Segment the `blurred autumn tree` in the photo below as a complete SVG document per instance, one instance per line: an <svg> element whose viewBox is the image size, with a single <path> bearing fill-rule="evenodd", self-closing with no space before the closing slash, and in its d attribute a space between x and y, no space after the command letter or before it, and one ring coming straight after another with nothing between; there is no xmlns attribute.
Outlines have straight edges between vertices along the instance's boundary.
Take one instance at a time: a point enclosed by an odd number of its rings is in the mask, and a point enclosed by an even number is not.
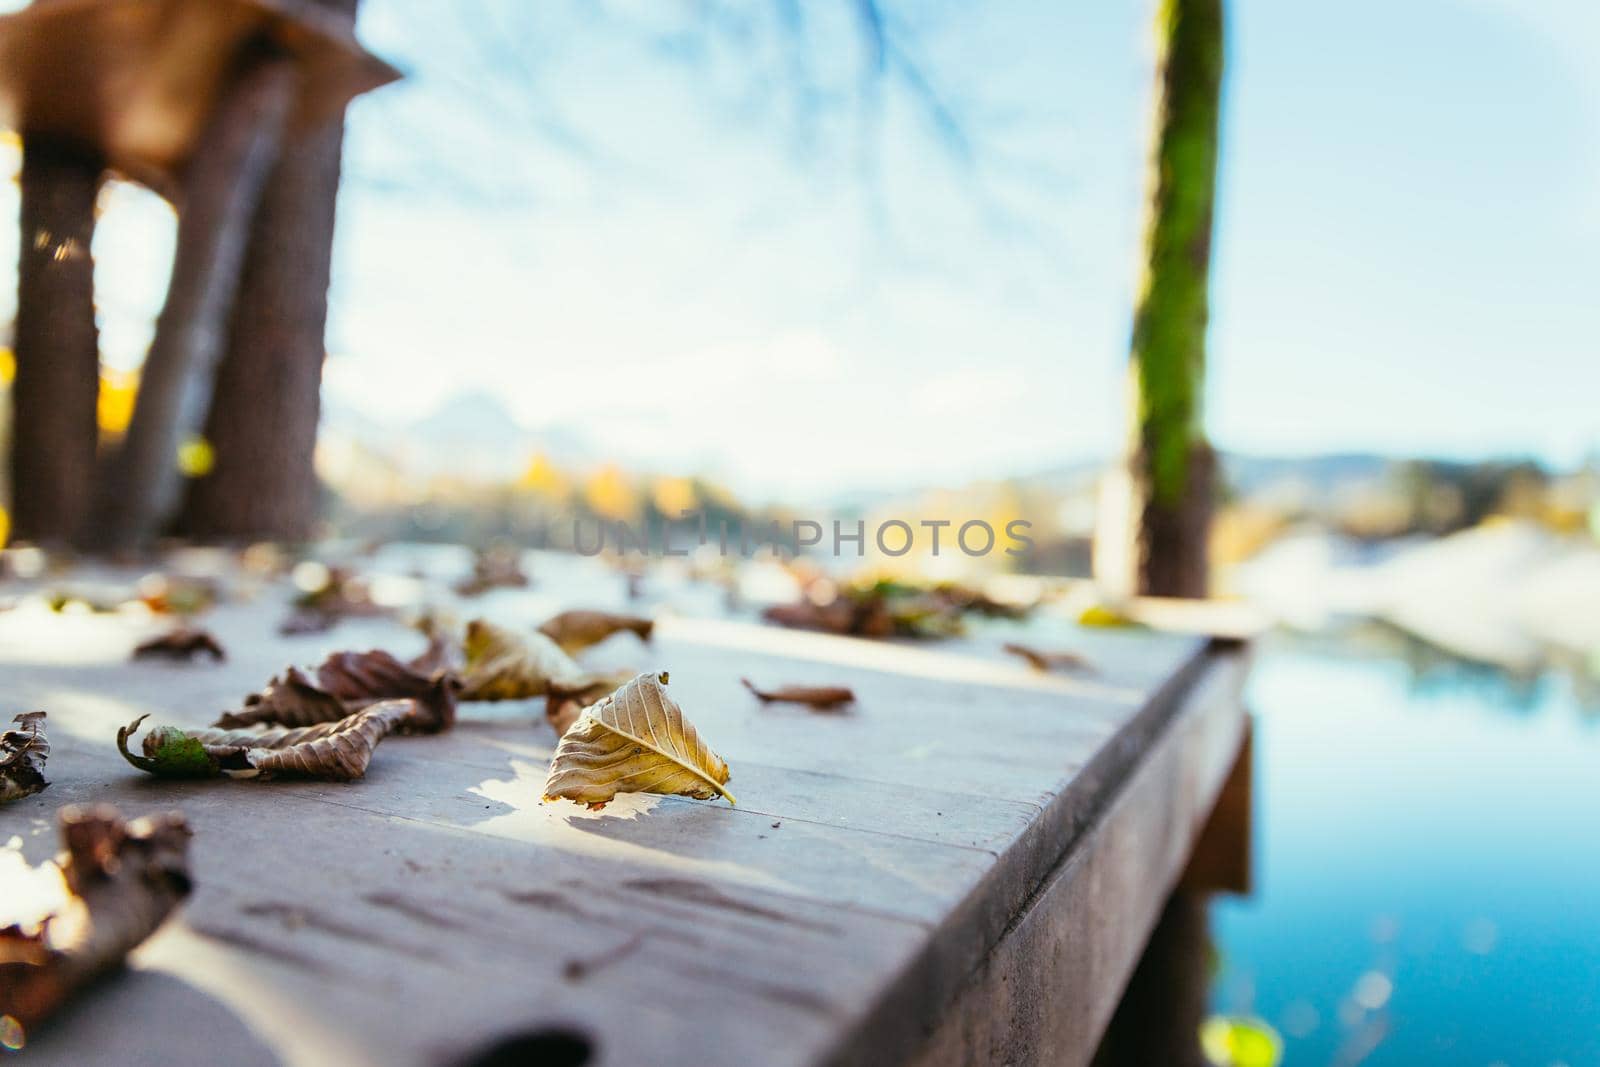
<svg viewBox="0 0 1600 1067"><path fill-rule="evenodd" d="M344 132L342 119L325 125L281 157L268 180L255 216L229 327L227 347L218 367L203 434L212 449L210 470L190 480L179 523L179 532L201 540L299 540L310 536L317 513L317 484L313 460L318 425L337 193L339 185ZM359 0L314 0L345 18L355 18Z"/></svg>
<svg viewBox="0 0 1600 1067"><path fill-rule="evenodd" d="M163 4L35 3L0 17L0 87L7 119L22 131L23 157L15 431L10 457L19 538L114 551L144 546L171 517L192 436L206 415L251 232L267 177L286 144L291 159L300 158L288 133L315 129L359 93L393 79L396 73L361 49L354 36L353 2L322 5L220 5L201 0ZM96 419L101 400L91 251L97 188L108 170L145 184L179 206L172 271L123 434L101 440ZM318 285L310 253L296 258L295 276L312 275L303 292L326 302L326 266ZM312 226L299 213L270 222L269 231L300 232ZM308 296L279 312L296 323L309 317ZM321 319L316 320L312 355L321 364Z"/></svg>
<svg viewBox="0 0 1600 1067"><path fill-rule="evenodd" d="M313 454L318 423L335 203L341 174L342 124L336 123L284 156L271 174L256 214L204 423L209 469L188 483L176 528L201 539L301 539L311 534L317 508ZM1147 494L1141 526L1148 592L1203 589L1204 528L1211 462L1199 424L1220 50L1221 0L1162 0L1161 116L1148 245L1149 273L1135 321L1133 363L1139 386L1137 467ZM890 91L917 107L926 128L968 174L977 200L987 193L977 173L1005 162L973 141L982 124L969 125L921 57L910 9L873 0L705 2L628 10L624 15L574 4L691 68L741 66L804 141L855 132L867 171L882 98ZM530 54L549 45L538 21L551 7L491 0L447 6L412 0L397 5L429 69L456 98L455 121L510 143L536 137L598 162L603 150L563 121ZM389 179L463 194L518 195L521 176L511 168L467 167L427 137L401 138L418 156ZM77 505L50 505L68 516L47 518L38 505L23 508L20 488L17 536L73 538ZM23 360L23 324L19 315L19 399L41 367ZM359 0L314 0L333 14L353 17ZM44 428L49 411L17 432L66 434L64 427ZM64 447L64 463L84 449Z"/></svg>
<svg viewBox="0 0 1600 1067"><path fill-rule="evenodd" d="M26 507L17 535L114 549L137 547L160 527L200 540L301 539L312 536L319 496L313 461L319 418L335 208L341 173L343 128L337 120L285 151L265 181L250 226L237 286L227 285L226 328L159 329L155 354L162 342L219 339L218 357L148 360L129 432L104 465L94 537L84 538L83 505L46 478L17 478L41 489L42 504ZM873 0L841 0L824 6L774 0L765 4L702 3L684 9L630 11L614 29L649 40L665 54L703 56L711 50L738 56L749 68L788 88L798 129L835 110L870 111L882 82L900 84L922 106L936 135L959 157L971 154L961 124L922 66L902 22ZM482 0L471 5L400 4L429 71L459 99L454 121L461 127L480 126L512 144L528 134L584 155L592 142L560 122L529 53L543 45L541 5ZM398 180L430 184L430 195L474 196L507 177L460 161L426 136L409 142L422 153ZM54 448L62 463L93 462L90 417L70 418L58 403L40 404L20 429L64 441L70 427L91 445ZM186 414L190 397L203 397L204 461L192 465L174 524L161 486L170 482L177 442L200 424ZM842 61L835 47L841 22L854 30L860 71L846 76L854 91L835 92ZM335 16L353 20L360 0L313 0ZM19 396L47 369L37 357L25 363ZM72 372L92 398L97 377L74 364ZM85 352L93 352L92 313L76 316L90 326ZM197 275L189 289L210 293L208 278ZM87 272L88 231L77 245ZM12 455L36 458L40 450L29 445ZM46 279L58 284L71 279L59 270Z"/></svg>
<svg viewBox="0 0 1600 1067"><path fill-rule="evenodd" d="M96 410L99 375L98 332L95 319L91 247L96 196L103 162L76 142L42 133L25 134L20 187L21 246L18 267L18 297L14 342L16 365L11 446L12 536L50 545L71 544L82 532L90 508L96 460L97 433Z"/></svg>
<svg viewBox="0 0 1600 1067"><path fill-rule="evenodd" d="M178 530L199 540L298 539L308 536L317 515L317 484L312 464L318 422L335 202L340 180L342 129L336 124L280 161L259 210L204 433L213 451L213 468L190 481ZM730 51L774 87L797 136L809 138L830 113L849 111L870 117L886 82L907 93L926 117L930 131L956 159L968 160L973 150L965 126L920 58L913 35L898 14L873 0L847 0L811 5L789 0L753 4L709 2L617 17L584 10L584 18L612 18L608 31L638 37L658 52L703 63L710 52ZM488 137L512 145L524 135L560 148L594 168L610 162L592 138L562 121L560 105L543 86L536 53L548 46L550 7L488 0L448 7L418 0L400 7L419 52L406 63L413 75L457 103L458 135L470 137L474 124ZM514 165L487 173L452 158L430 136L392 138L423 155L381 181L425 185L431 193L513 202L537 186L536 176L519 175ZM842 64L835 51L841 23L854 34L855 60ZM317 0L353 17L359 0ZM839 89L841 65L847 90Z"/></svg>

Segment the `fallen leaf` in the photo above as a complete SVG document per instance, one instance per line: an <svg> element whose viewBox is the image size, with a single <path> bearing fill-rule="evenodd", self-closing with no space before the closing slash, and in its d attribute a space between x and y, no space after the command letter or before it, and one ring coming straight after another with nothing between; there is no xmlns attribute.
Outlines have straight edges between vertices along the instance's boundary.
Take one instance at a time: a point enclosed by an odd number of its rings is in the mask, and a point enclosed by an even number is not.
<svg viewBox="0 0 1600 1067"><path fill-rule="evenodd" d="M1086 658L1074 652L1063 650L1043 650L1019 643L1007 643L1002 646L1004 652L1024 658L1035 670L1046 671L1058 669L1079 672L1093 672L1093 666Z"/></svg>
<svg viewBox="0 0 1600 1067"><path fill-rule="evenodd" d="M140 580L137 587L138 599L153 612L159 614L194 615L210 609L221 598L218 582L209 578L151 573Z"/></svg>
<svg viewBox="0 0 1600 1067"><path fill-rule="evenodd" d="M428 715L416 701L407 699L378 702L335 722L285 729L270 729L259 732L210 729L187 731L174 727L157 727L145 735L142 745L143 756L131 755L126 744L147 716L143 716L118 731L118 748L130 764L161 777L189 778L274 776L349 781L363 776L378 743L389 734Z"/></svg>
<svg viewBox="0 0 1600 1067"><path fill-rule="evenodd" d="M245 698L243 709L222 715L214 725L219 728L236 729L257 725L302 726L337 721L378 701L407 698L417 701L421 712L412 720L401 725L405 731L434 733L450 728L454 723L460 680L448 671L429 676L398 660L383 650L332 653L317 669L315 683L297 667L289 667L283 675L274 677L262 691Z"/></svg>
<svg viewBox="0 0 1600 1067"><path fill-rule="evenodd" d="M559 741L580 716L584 706L580 701L572 699L560 699L553 697L547 698L546 711L547 719Z"/></svg>
<svg viewBox="0 0 1600 1067"><path fill-rule="evenodd" d="M281 675L274 676L261 691L246 697L242 710L223 714L214 725L223 728L234 729L261 724L300 726L340 720L351 712L344 702L321 688L299 668L291 666Z"/></svg>
<svg viewBox="0 0 1600 1067"><path fill-rule="evenodd" d="M879 605L871 604L860 607L848 600L841 598L821 605L806 601L794 604L781 604L768 607L763 613L763 619L790 628L816 630L833 634L875 637L889 637L893 631L892 621Z"/></svg>
<svg viewBox="0 0 1600 1067"><path fill-rule="evenodd" d="M424 732L438 732L449 728L455 722L456 696L461 687L460 679L455 674L445 671L429 673L420 671L398 660L386 651L372 650L365 652L341 652L330 655L317 669L317 680L322 688L345 703L347 707L363 706L378 700L409 698L416 700L424 712Z"/></svg>
<svg viewBox="0 0 1600 1067"><path fill-rule="evenodd" d="M747 678L741 678L742 684L763 703L784 702L803 704L818 710L832 710L856 700L853 691L847 687L827 686L783 686L770 690L760 689Z"/></svg>
<svg viewBox="0 0 1600 1067"><path fill-rule="evenodd" d="M302 636L327 632L337 624L339 617L309 609L296 608L279 624L278 631L281 636Z"/></svg>
<svg viewBox="0 0 1600 1067"><path fill-rule="evenodd" d="M543 792L545 800L568 799L599 809L619 792L641 792L709 799L721 795L734 804L734 797L723 788L730 776L727 764L707 746L674 700L664 692L668 674L640 674L585 711L560 739Z"/></svg>
<svg viewBox="0 0 1600 1067"><path fill-rule="evenodd" d="M1132 627L1137 624L1117 608L1109 605L1093 604L1082 610L1077 623L1082 626L1110 628Z"/></svg>
<svg viewBox="0 0 1600 1067"><path fill-rule="evenodd" d="M98 614L115 613L121 609L123 601L107 596L62 590L44 593L46 603L52 611L65 614L82 612Z"/></svg>
<svg viewBox="0 0 1600 1067"><path fill-rule="evenodd" d="M388 610L372 600L367 581L345 567L335 566L325 568L315 565L322 580L296 597L289 617L278 627L281 635L301 635L327 631L342 619L350 617L374 617L388 614Z"/></svg>
<svg viewBox="0 0 1600 1067"><path fill-rule="evenodd" d="M132 656L133 660L156 659L168 659L178 661L189 661L200 655L210 656L215 663L226 660L225 651L213 635L203 629L179 627L140 644L134 650Z"/></svg>
<svg viewBox="0 0 1600 1067"><path fill-rule="evenodd" d="M652 637L654 621L643 617L598 611L570 610L554 616L539 627L539 632L556 642L563 650L570 654L599 643L619 632L631 632L647 643Z"/></svg>
<svg viewBox="0 0 1600 1067"><path fill-rule="evenodd" d="M576 686L570 687L557 683L552 684L546 696L546 717L559 739L580 715L584 709L612 692L632 678L631 673L618 676L599 677Z"/></svg>
<svg viewBox="0 0 1600 1067"><path fill-rule="evenodd" d="M0 803L12 801L38 793L49 785L42 771L50 753L50 746L42 727L47 714L43 710L18 714L13 721L21 725L16 729L0 734Z"/></svg>
<svg viewBox="0 0 1600 1067"><path fill-rule="evenodd" d="M975 602L955 595L948 589L927 589L886 580L863 585L849 585L829 591L829 598L820 602L808 599L798 603L768 607L762 615L767 621L794 628L810 629L844 635L877 638L895 637L934 638L954 636L962 632L962 614Z"/></svg>
<svg viewBox="0 0 1600 1067"><path fill-rule="evenodd" d="M22 926L9 916L0 921L10 923L0 930L0 1007L22 1029L21 1040L59 1008L73 993L99 975L121 965L126 956L156 930L191 889L187 855L190 832L182 816L175 813L143 818L125 824L115 808L104 805L89 808L65 807L58 816L65 853L54 862L70 896L63 906L39 922Z"/></svg>
<svg viewBox="0 0 1600 1067"><path fill-rule="evenodd" d="M953 582L945 582L935 586L926 594L944 603L957 612L972 613L995 618L1018 619L1026 617L1032 609L1032 605L1007 602L997 600L981 590Z"/></svg>
<svg viewBox="0 0 1600 1067"><path fill-rule="evenodd" d="M407 666L420 673L432 675L447 671L458 671L462 663L462 653L458 642L445 633L435 632L428 635L428 644L425 651L407 662Z"/></svg>
<svg viewBox="0 0 1600 1067"><path fill-rule="evenodd" d="M1199 1033L1201 1049L1208 1062L1223 1067L1277 1067L1283 1056L1283 1042L1277 1031L1266 1021L1255 1017L1212 1015L1202 1023Z"/></svg>
<svg viewBox="0 0 1600 1067"><path fill-rule="evenodd" d="M524 588L530 584L530 579L521 567L521 550L513 546L503 545L492 545L477 552L474 558L473 575L455 586L457 594L466 597L475 597L496 588Z"/></svg>
<svg viewBox="0 0 1600 1067"><path fill-rule="evenodd" d="M545 695L553 684L570 689L589 683L593 679L553 641L539 632L523 636L482 620L474 620L468 624L464 645L465 661L461 699L471 701L515 700Z"/></svg>

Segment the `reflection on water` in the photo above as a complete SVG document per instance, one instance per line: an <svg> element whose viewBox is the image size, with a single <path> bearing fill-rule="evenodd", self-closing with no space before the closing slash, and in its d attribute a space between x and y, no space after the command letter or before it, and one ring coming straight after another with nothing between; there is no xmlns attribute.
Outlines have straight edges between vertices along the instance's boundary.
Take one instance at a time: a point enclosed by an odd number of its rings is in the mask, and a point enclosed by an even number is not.
<svg viewBox="0 0 1600 1067"><path fill-rule="evenodd" d="M1212 925L1222 959L1211 997L1216 1011L1262 1016L1283 1034L1286 1064L1600 1064L1600 719L1594 694L1574 673L1518 678L1472 667L1363 631L1335 643L1267 642L1252 677L1249 702L1257 717L1257 890L1251 898L1217 898Z"/></svg>

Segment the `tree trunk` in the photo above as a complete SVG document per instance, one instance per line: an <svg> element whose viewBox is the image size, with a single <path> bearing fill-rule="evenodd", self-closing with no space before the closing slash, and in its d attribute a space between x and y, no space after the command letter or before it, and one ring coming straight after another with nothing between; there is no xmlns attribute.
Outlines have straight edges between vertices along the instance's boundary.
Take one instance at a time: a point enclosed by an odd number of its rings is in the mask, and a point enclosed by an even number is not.
<svg viewBox="0 0 1600 1067"><path fill-rule="evenodd" d="M239 78L221 100L197 143L185 178L172 276L143 372L130 425L121 449L110 460L99 492L96 544L115 551L147 543L177 501L180 478L177 453L185 436L199 430L208 404L214 370L223 348L224 331L235 296L253 215L274 162L295 96L296 71L289 57L265 53L241 57Z"/></svg>
<svg viewBox="0 0 1600 1067"><path fill-rule="evenodd" d="M1223 57L1223 0L1159 0L1160 55L1156 139L1146 238L1146 274L1134 321L1131 359L1137 402L1133 463L1137 500L1136 589L1145 595L1203 597L1207 591L1207 552L1215 463L1204 437L1202 403L1208 306L1208 286Z"/></svg>
<svg viewBox="0 0 1600 1067"><path fill-rule="evenodd" d="M318 486L313 463L320 413L320 394L337 193L340 181L343 119L309 135L278 162L256 216L225 357L220 367L205 432L216 458L210 473L190 481L181 529L201 541L304 540L311 536L318 511ZM322 6L354 19L357 0L320 0Z"/></svg>
<svg viewBox="0 0 1600 1067"><path fill-rule="evenodd" d="M96 458L99 363L91 249L95 200L103 164L93 153L47 135L26 134L21 179L21 234L14 344L15 360L11 456L12 531L16 538L51 545L70 544L81 532L91 503Z"/></svg>

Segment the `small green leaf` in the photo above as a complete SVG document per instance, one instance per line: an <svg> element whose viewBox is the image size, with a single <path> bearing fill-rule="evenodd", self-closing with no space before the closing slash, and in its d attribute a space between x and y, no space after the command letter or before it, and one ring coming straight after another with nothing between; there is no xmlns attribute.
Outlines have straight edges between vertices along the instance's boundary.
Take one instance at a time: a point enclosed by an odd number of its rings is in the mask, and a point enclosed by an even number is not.
<svg viewBox="0 0 1600 1067"><path fill-rule="evenodd" d="M160 727L152 731L144 743L146 755L137 756L129 752L127 742L147 716L142 716L118 732L118 749L129 763L149 773L164 777L185 778L199 778L214 777L220 773L220 766L206 751L201 742L176 727Z"/></svg>
<svg viewBox="0 0 1600 1067"><path fill-rule="evenodd" d="M217 773L217 765L207 753L201 743L178 728L167 726L153 730L154 737L153 770L157 775L173 777L210 777Z"/></svg>
<svg viewBox="0 0 1600 1067"><path fill-rule="evenodd" d="M1078 620L1079 625L1089 627L1097 627L1118 628L1136 625L1133 621L1115 608L1104 604L1092 604L1082 611Z"/></svg>
<svg viewBox="0 0 1600 1067"><path fill-rule="evenodd" d="M1255 1017L1214 1015L1204 1021L1199 1034L1202 1049L1209 1062L1219 1067L1277 1067L1282 1058L1282 1040L1274 1028L1264 1020Z"/></svg>

